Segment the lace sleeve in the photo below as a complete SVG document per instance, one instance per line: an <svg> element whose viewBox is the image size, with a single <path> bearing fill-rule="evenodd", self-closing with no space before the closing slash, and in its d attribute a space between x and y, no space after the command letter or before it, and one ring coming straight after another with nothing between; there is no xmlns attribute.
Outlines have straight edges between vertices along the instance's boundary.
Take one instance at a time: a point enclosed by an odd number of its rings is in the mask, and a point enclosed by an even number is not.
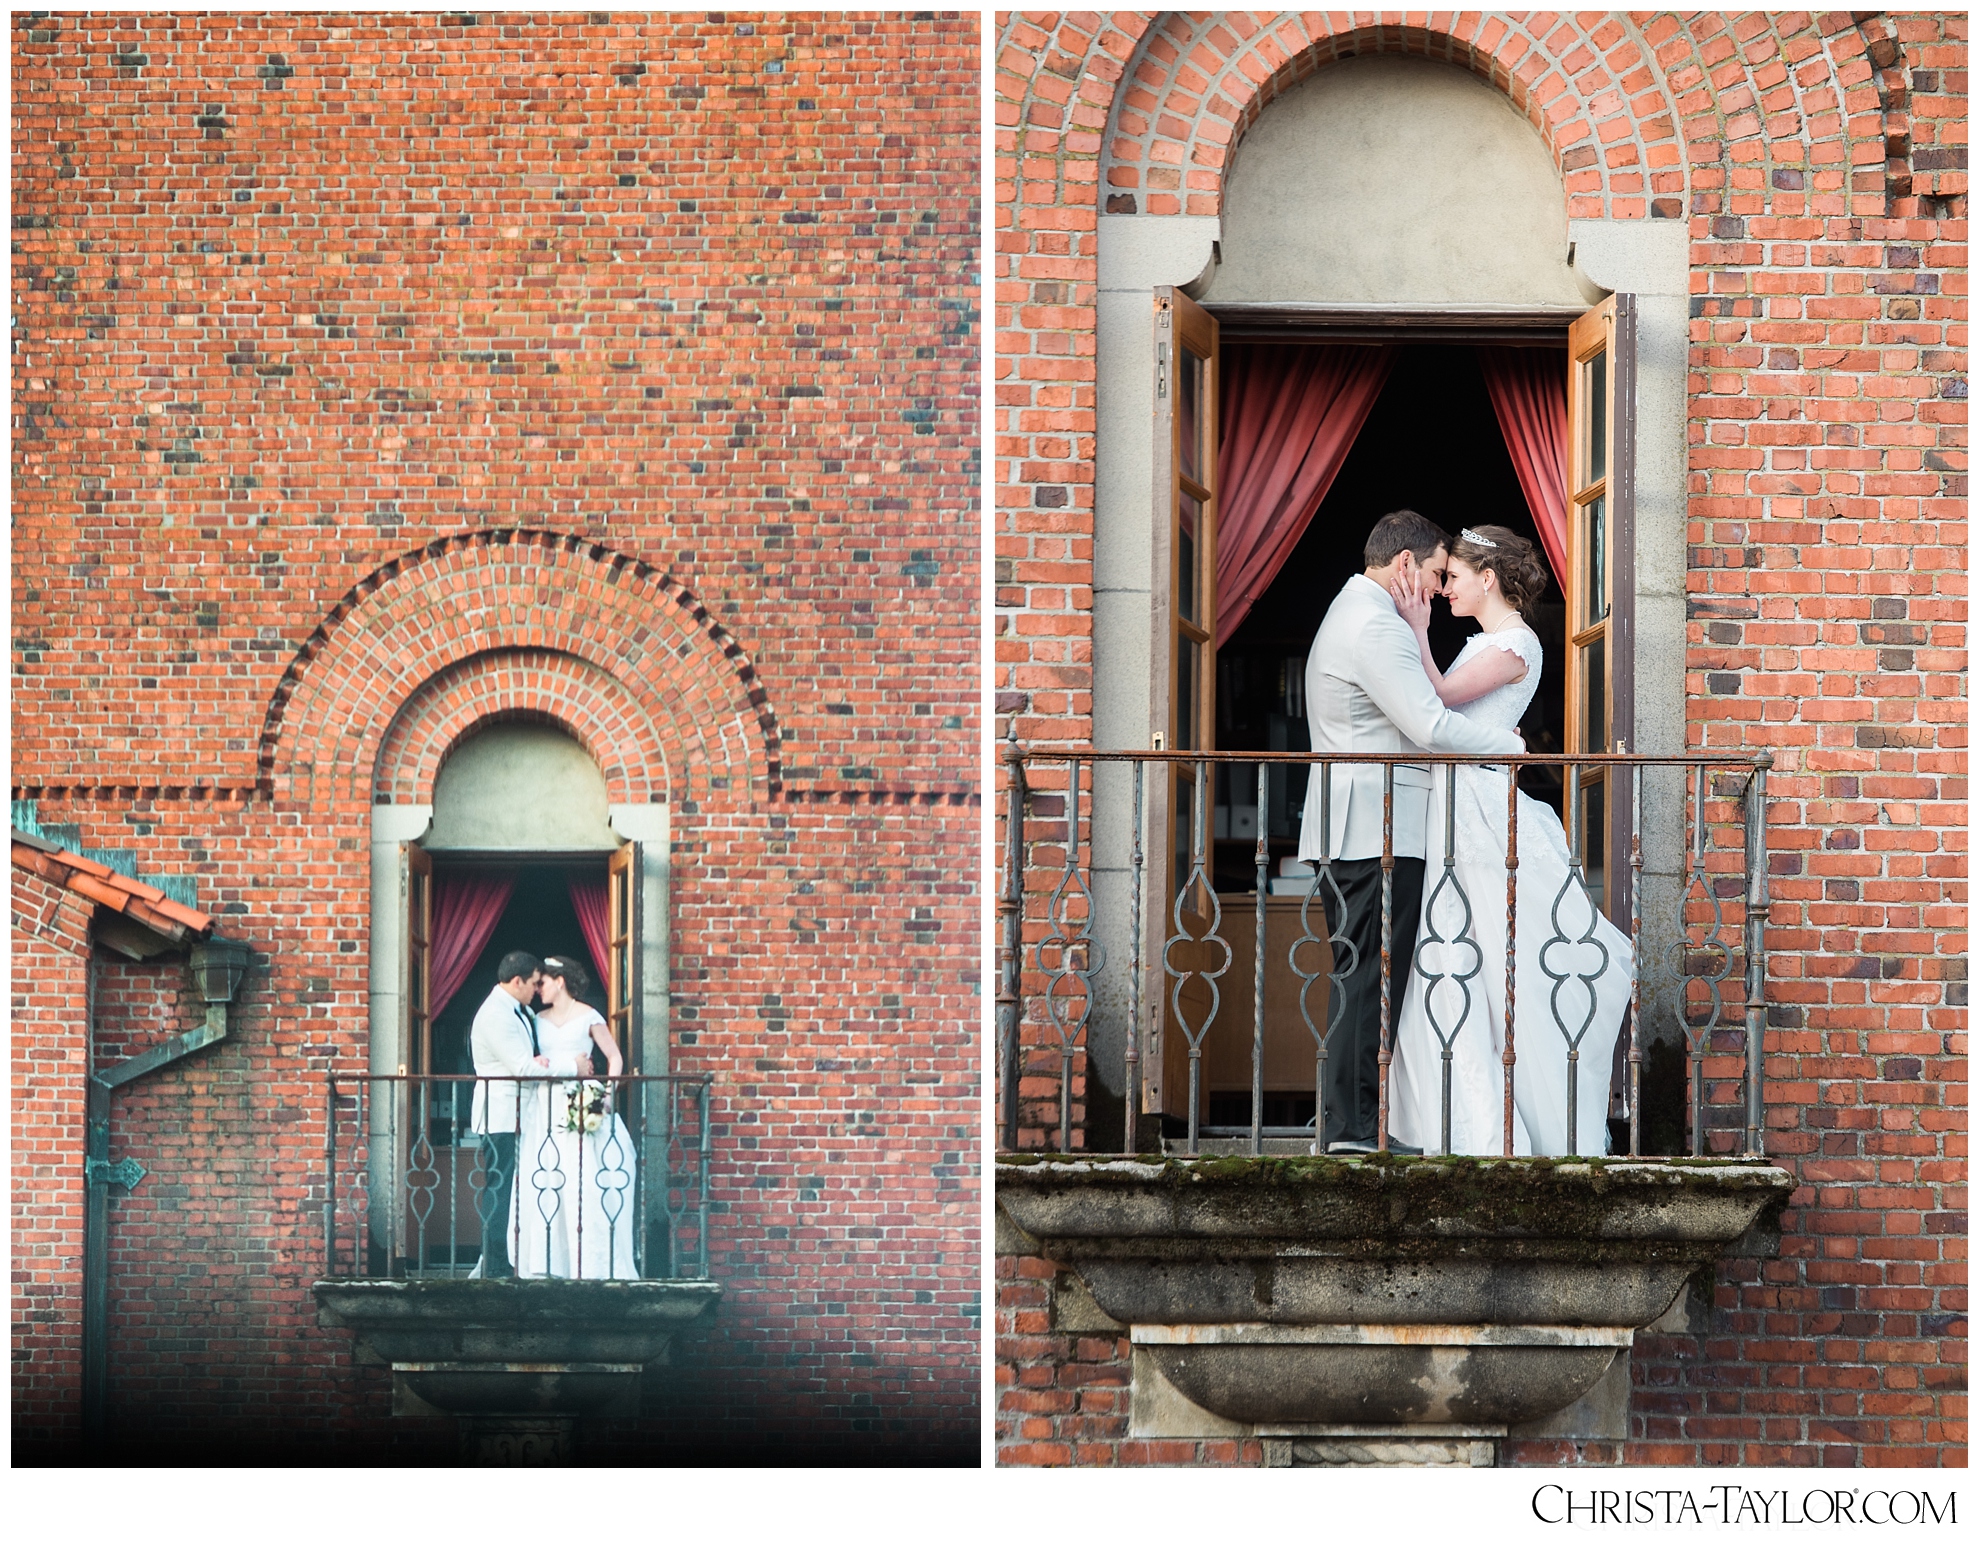
<svg viewBox="0 0 1979 1557"><path fill-rule="evenodd" d="M1528 679L1536 679L1543 669L1543 651L1539 639L1528 627L1514 627L1490 636L1493 646L1514 654L1526 665Z"/></svg>

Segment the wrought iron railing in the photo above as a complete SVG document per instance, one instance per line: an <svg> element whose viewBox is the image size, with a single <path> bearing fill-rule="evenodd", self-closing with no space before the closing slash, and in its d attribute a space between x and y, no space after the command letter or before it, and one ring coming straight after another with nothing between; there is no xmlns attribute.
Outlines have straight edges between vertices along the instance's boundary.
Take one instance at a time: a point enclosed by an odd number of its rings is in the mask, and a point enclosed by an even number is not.
<svg viewBox="0 0 1979 1557"><path fill-rule="evenodd" d="M325 1242L329 1275L438 1279L516 1275L557 1279L707 1278L710 1152L710 1077L690 1074L628 1075L607 1079L547 1075L525 1076L331 1074L327 1079Z"/></svg>
<svg viewBox="0 0 1979 1557"><path fill-rule="evenodd" d="M1598 767L1626 813L1627 924L1634 969L1625 1022L1628 1156L1673 1154L1644 1150L1644 788L1663 787L1665 877L1674 874L1664 1020L1684 1053L1688 1154L1763 1155L1766 931L1770 912L1765 835L1767 752L1671 755L1530 754L1488 759L1391 754L1030 750L1006 747L1004 854L1000 863L998 1013L1000 1145L1072 1152L1116 1149L1093 1138L1075 1097L1075 1074L1086 1075L1095 1016L1125 1010L1122 1150L1150 1145L1140 1119L1143 1058L1187 1046L1187 1108L1164 1107L1166 1148L1198 1153L1207 1137L1234 1138L1259 1155L1270 1137L1307 1137L1310 1152L1326 1151L1325 1068L1330 1045L1341 1040L1342 982L1352 967L1320 966L1343 941L1327 910L1341 900L1335 859L1314 860L1286 961L1298 986L1295 1005L1313 1049L1312 1121L1300 1127L1264 1123L1267 910L1268 890L1267 765L1320 766L1319 804L1329 807L1335 766L1379 766L1383 782L1378 1148L1386 1150L1395 1018L1389 995L1395 768L1426 768L1449 796L1459 766L1563 769L1570 871L1546 911L1552 928L1536 974L1517 972L1517 916L1536 907L1518 900L1518 781L1507 783L1503 1083L1503 1153L1512 1155L1516 1000L1546 997L1566 1047L1569 1155L1607 1156L1608 1142L1575 1139L1574 1098L1580 1084L1608 1085L1608 1071L1579 1076L1581 1039L1560 1011L1559 986L1591 975L1554 965L1553 948L1592 941L1592 899L1582 854L1582 777ZM1256 770L1250 1103L1245 1127L1213 1126L1203 1120L1202 1047L1234 970L1204 824L1217 768ZM1461 922L1454 935L1425 934L1474 953L1485 931L1454 870L1456 804L1445 802L1443 837L1429 839L1422 892L1426 927L1436 894L1454 891ZM1104 839L1095 821L1099 769L1131 769L1130 839ZM1166 822L1161 847L1174 862L1162 904L1150 901L1150 826L1162 826L1169 792L1187 794L1187 814ZM1107 918L1128 924L1111 949L1097 929L1096 848L1104 848L1117 880ZM1467 972L1423 961L1420 940L1411 972L1431 982L1455 978L1465 1005L1480 997L1481 955ZM1450 1149L1452 1038L1431 1015L1443 1062L1440 1145ZM1103 998L1097 980L1125 941L1128 986ZM1743 1029L1724 1024L1727 980L1737 989ZM1743 910L1738 945L1726 940L1728 900ZM1312 1011L1314 988L1323 977L1331 990L1323 1022ZM1590 928L1578 938L1562 928L1562 907ZM1175 769L1192 783L1150 785Z"/></svg>

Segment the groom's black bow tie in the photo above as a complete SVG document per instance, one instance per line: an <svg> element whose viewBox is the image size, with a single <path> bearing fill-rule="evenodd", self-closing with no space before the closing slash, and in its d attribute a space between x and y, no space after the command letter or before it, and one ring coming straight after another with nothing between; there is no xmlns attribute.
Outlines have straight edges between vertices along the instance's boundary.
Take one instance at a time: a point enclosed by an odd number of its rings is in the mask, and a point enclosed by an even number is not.
<svg viewBox="0 0 1979 1557"><path fill-rule="evenodd" d="M535 1017L527 1006L518 1003L516 1007L518 1018L522 1021L529 1036L533 1055L540 1054Z"/></svg>

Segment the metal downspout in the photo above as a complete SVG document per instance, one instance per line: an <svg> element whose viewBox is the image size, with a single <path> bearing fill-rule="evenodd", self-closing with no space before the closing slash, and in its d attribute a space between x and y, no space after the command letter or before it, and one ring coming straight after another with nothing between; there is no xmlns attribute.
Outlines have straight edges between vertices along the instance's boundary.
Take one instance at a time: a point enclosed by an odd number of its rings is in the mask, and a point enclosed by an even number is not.
<svg viewBox="0 0 1979 1557"><path fill-rule="evenodd" d="M96 968L92 957L86 974L86 1067L82 1329L81 1345L82 1427L85 1442L101 1442L108 1434L110 1409L108 1358L109 1289L108 1232L109 1187L114 1181L132 1189L147 1173L135 1159L109 1160L111 1110L116 1089L222 1041L228 1036L228 1009L247 965L250 949L244 944L217 937L194 948L192 968L207 997L206 1023L99 1072L95 1065Z"/></svg>
<svg viewBox="0 0 1979 1557"><path fill-rule="evenodd" d="M108 1176L91 1170L95 1162L107 1162L111 1088L98 1080L95 1067L96 966L93 957L86 962L85 1059L86 1067L82 1333L81 1340L82 1424L85 1441L101 1441L107 1429L107 1338L108 1304L107 1232Z"/></svg>

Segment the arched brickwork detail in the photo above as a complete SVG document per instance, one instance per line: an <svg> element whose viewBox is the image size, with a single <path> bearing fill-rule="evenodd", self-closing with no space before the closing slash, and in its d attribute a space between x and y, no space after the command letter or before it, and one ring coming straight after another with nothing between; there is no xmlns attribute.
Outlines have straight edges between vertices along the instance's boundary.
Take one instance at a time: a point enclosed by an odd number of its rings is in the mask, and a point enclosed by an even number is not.
<svg viewBox="0 0 1979 1557"><path fill-rule="evenodd" d="M703 801L720 792L739 805L746 794L766 798L780 786L780 741L775 711L746 652L685 585L661 569L581 538L546 531L492 530L447 537L378 569L350 591L305 645L268 704L261 747L262 782L276 798L306 807L367 802L388 730L409 699L450 668L480 656L530 650L581 661L627 689L657 731L653 750L679 754L669 762L683 780L671 789L674 802Z"/></svg>
<svg viewBox="0 0 1979 1557"><path fill-rule="evenodd" d="M1547 140L1566 181L1570 216L1674 216L1691 212L1690 191L1736 191L1769 207L1832 194L1820 214L1883 215L1883 199L1909 195L1913 136L1904 22L1886 13L1112 13L1028 13L1006 22L998 58L998 134L1008 224L1023 231L1025 207L1066 205L1079 187L1114 210L1144 214L1215 214L1242 135L1276 96L1336 59L1368 52L1406 52L1468 68L1505 92ZM1918 194L1936 198L1965 192L1955 150L1934 142Z"/></svg>
<svg viewBox="0 0 1979 1557"><path fill-rule="evenodd" d="M1851 88L1851 159L1857 214L1906 219L1963 219L1968 185L1966 126L1962 112L1966 52L1962 24L1942 13L1844 13L1822 19L1839 78ZM1873 91L1876 103L1875 139L1867 109L1867 95ZM1876 205L1877 159L1881 158L1880 204Z"/></svg>
<svg viewBox="0 0 1979 1557"><path fill-rule="evenodd" d="M536 722L554 726L582 744L603 776L607 797L613 804L663 802L670 796L667 750L659 727L637 696L607 671L574 656L538 650L502 650L479 655L448 667L414 692L398 712L380 746L372 785L375 803L429 804L440 767L465 739L495 722Z"/></svg>
<svg viewBox="0 0 1979 1557"><path fill-rule="evenodd" d="M1658 14L1642 30L1664 71L1682 128L1685 160L1691 170L1693 237L1706 243L1742 236L1737 224L1760 213L1783 217L1883 214L1884 124L1864 38L1850 13L1714 13Z"/></svg>
<svg viewBox="0 0 1979 1557"><path fill-rule="evenodd" d="M1682 213L1685 181L1675 122L1656 61L1630 20L1612 13L1499 15L1468 12L1394 22L1328 13L1166 13L1141 40L1110 115L1103 172L1109 209L1150 214L1220 214L1223 191L1243 135L1276 98L1333 62L1364 54L1407 54L1465 68L1505 93L1545 140L1564 179L1570 217L1674 217Z"/></svg>
<svg viewBox="0 0 1979 1557"><path fill-rule="evenodd" d="M1859 19L1856 29L1862 39L1870 63L1871 78L1883 119L1885 191L1887 199L1896 200L1912 194L1912 159L1911 122L1909 113L1910 65L1896 20L1886 13Z"/></svg>

